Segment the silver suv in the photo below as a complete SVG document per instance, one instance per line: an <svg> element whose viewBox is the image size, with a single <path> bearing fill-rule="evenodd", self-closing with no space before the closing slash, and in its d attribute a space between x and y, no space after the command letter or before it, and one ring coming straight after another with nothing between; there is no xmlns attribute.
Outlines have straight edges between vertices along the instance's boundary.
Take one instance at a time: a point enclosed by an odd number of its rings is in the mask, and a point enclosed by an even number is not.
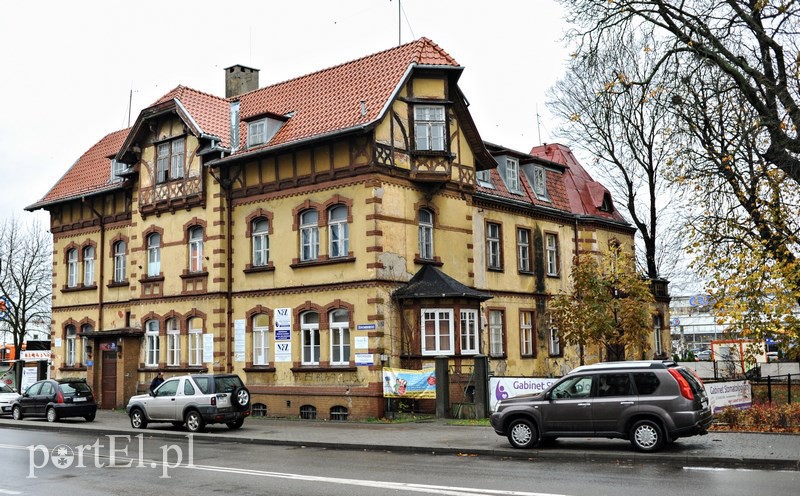
<svg viewBox="0 0 800 496"><path fill-rule="evenodd" d="M655 451L678 438L705 434L713 419L707 395L700 379L690 370L671 361L629 361L625 362L609 362L577 367L541 394L519 396L500 401L491 417L491 424L497 434L507 436L510 444L516 448L534 448L540 441L562 437L599 437L628 439L636 450L647 452Z"/></svg>
<svg viewBox="0 0 800 496"><path fill-rule="evenodd" d="M172 377L167 379L150 393L131 397L126 408L133 428L144 429L151 422L170 422L176 426L185 425L190 432L202 431L206 424L224 423L231 429L239 429L243 424L245 419L250 413L250 394L237 374L198 374Z"/></svg>

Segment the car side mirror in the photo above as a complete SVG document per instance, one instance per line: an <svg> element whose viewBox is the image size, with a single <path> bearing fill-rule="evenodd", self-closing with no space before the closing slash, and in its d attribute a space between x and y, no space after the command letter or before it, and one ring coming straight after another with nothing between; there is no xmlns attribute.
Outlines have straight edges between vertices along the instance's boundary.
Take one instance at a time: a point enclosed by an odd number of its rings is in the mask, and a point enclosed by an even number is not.
<svg viewBox="0 0 800 496"><path fill-rule="evenodd" d="M155 397L156 396L156 392L154 391L149 391L149 395L152 397Z"/></svg>

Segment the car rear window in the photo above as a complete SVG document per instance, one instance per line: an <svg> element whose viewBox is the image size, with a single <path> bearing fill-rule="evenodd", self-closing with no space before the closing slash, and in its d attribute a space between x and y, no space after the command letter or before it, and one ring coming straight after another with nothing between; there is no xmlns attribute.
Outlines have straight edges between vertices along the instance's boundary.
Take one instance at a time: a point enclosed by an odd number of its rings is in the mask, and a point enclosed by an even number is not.
<svg viewBox="0 0 800 496"><path fill-rule="evenodd" d="M92 391L86 382L67 382L59 384L59 388L62 392L64 394L89 393Z"/></svg>
<svg viewBox="0 0 800 496"><path fill-rule="evenodd" d="M234 388L243 386L241 379L237 376L225 376L221 377L214 377L215 385L215 389L217 393L228 393L233 392Z"/></svg>

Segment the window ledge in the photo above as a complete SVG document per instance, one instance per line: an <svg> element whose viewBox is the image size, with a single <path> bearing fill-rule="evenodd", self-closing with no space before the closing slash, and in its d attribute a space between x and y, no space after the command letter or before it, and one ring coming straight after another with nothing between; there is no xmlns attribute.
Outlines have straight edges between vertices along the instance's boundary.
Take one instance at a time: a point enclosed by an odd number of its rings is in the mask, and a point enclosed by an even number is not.
<svg viewBox="0 0 800 496"><path fill-rule="evenodd" d="M248 263L243 271L245 274L258 273L267 272L271 272L275 270L275 268L272 262L270 262L265 266L253 266Z"/></svg>
<svg viewBox="0 0 800 496"><path fill-rule="evenodd" d="M190 272L186 271L180 275L181 280L182 279L193 279L208 278L209 273L207 271L199 272Z"/></svg>
<svg viewBox="0 0 800 496"><path fill-rule="evenodd" d="M547 274L545 275L549 278L552 278L557 279L561 277L560 274Z"/></svg>
<svg viewBox="0 0 800 496"><path fill-rule="evenodd" d="M508 358L507 354L503 353L505 354L497 355L489 355L489 359L491 359L504 360Z"/></svg>
<svg viewBox="0 0 800 496"><path fill-rule="evenodd" d="M172 365L168 365L160 369L165 372L171 372L194 373L204 373L208 371L208 368L204 366L186 366ZM139 368L138 371L151 371L155 368L151 367L147 367L143 368Z"/></svg>
<svg viewBox="0 0 800 496"><path fill-rule="evenodd" d="M356 372L358 368L349 366L333 366L329 367L309 366L303 366L299 367L292 367L290 370L294 373L326 373L349 372Z"/></svg>
<svg viewBox="0 0 800 496"><path fill-rule="evenodd" d="M443 263L438 256L433 259L428 259L416 257L414 259L414 263L416 264L429 265L433 265L439 267L443 267Z"/></svg>
<svg viewBox="0 0 800 496"><path fill-rule="evenodd" d="M449 159L454 160L456 155L446 150L422 150L414 149L410 151L412 156L436 156L445 157Z"/></svg>
<svg viewBox="0 0 800 496"><path fill-rule="evenodd" d="M531 271L525 270L518 270L518 272L520 275L531 276L535 275L535 273Z"/></svg>
<svg viewBox="0 0 800 496"><path fill-rule="evenodd" d="M140 279L139 278L139 282L143 284L146 283L159 282L163 282L165 279L163 275L158 275L160 276L146 276Z"/></svg>
<svg viewBox="0 0 800 496"><path fill-rule="evenodd" d="M354 263L357 259L353 256L349 256L347 257L343 257L320 259L312 261L302 262L295 262L289 265L293 269L308 267L329 265L343 263Z"/></svg>
<svg viewBox="0 0 800 496"><path fill-rule="evenodd" d="M61 290L63 292L74 292L87 291L96 290L97 286L96 285L88 286L84 286L83 284L79 284L78 286L73 287L63 286Z"/></svg>
<svg viewBox="0 0 800 496"><path fill-rule="evenodd" d="M127 281L121 281L117 282L111 281L105 286L110 289L112 288L125 287L126 287L130 285L131 284Z"/></svg>
<svg viewBox="0 0 800 496"><path fill-rule="evenodd" d="M61 371L87 371L87 367L85 366L76 365L74 366L63 366L58 369Z"/></svg>
<svg viewBox="0 0 800 496"><path fill-rule="evenodd" d="M273 366L259 366L255 365L250 367L245 367L243 370L246 372L275 372L276 368Z"/></svg>
<svg viewBox="0 0 800 496"><path fill-rule="evenodd" d="M504 269L501 267L487 267L487 271L494 272L504 272Z"/></svg>

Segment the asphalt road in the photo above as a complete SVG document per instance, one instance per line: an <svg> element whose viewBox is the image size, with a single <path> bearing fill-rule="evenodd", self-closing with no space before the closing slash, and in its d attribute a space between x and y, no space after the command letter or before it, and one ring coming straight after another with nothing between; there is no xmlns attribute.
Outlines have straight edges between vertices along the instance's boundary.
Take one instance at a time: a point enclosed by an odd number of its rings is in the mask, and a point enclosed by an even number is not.
<svg viewBox="0 0 800 496"><path fill-rule="evenodd" d="M372 451L347 451L238 443L217 443L208 439L152 437L146 434L109 435L75 430L58 432L34 429L0 429L0 465L5 475L0 494L37 495L41 494L90 496L110 493L121 495L164 494L296 495L323 496L339 495L358 496L424 494L453 495L527 495L612 496L696 494L733 496L758 494L781 495L796 494L800 483L800 472L690 468L662 465L630 465L611 463L586 463L580 458L574 462L510 459L488 456L437 455Z"/></svg>

